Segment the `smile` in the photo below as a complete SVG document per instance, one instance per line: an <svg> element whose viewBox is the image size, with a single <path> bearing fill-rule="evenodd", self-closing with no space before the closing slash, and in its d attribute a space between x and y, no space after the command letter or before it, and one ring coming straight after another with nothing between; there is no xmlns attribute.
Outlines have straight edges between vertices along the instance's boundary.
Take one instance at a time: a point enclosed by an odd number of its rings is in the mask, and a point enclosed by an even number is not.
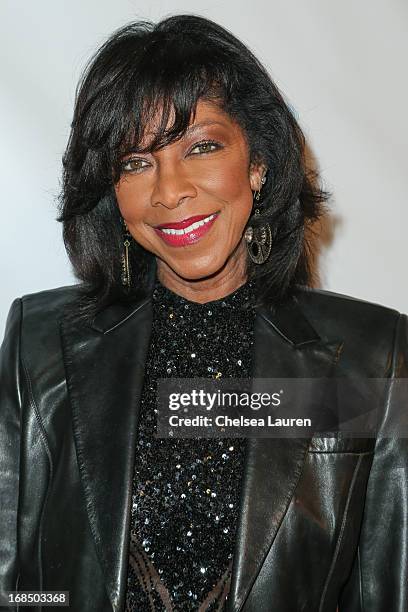
<svg viewBox="0 0 408 612"><path fill-rule="evenodd" d="M212 226L216 219L219 213L217 212L191 224L186 227L178 229L162 227L160 228L154 228L156 233L168 244L172 246L183 246L197 242L200 238L206 234Z"/></svg>

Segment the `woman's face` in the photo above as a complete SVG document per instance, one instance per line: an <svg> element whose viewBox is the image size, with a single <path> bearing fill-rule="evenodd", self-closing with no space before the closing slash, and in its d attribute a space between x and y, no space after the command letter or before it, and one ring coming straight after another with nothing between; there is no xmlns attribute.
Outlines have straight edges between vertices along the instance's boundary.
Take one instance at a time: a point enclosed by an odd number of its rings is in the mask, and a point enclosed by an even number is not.
<svg viewBox="0 0 408 612"><path fill-rule="evenodd" d="M249 150L243 131L232 119L215 104L199 100L195 118L184 137L156 152L145 154L131 153L122 157L122 171L120 179L115 186L117 201L122 215L134 239L157 257L159 274L190 280L196 280L219 274L229 275L228 269L237 269L246 257L243 232L252 210L253 200L252 191L260 188L264 167L249 165ZM149 132L154 132L154 125L150 125Z"/></svg>

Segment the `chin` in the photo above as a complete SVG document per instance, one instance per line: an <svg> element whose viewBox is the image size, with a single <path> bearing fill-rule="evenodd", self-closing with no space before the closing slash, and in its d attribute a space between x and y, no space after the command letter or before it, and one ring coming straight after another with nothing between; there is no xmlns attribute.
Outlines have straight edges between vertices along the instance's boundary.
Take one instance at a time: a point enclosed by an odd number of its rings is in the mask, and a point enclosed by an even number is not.
<svg viewBox="0 0 408 612"><path fill-rule="evenodd" d="M167 264L172 268L175 273L186 280L202 280L215 275L222 270L228 258L217 258L216 262L212 259L210 263L207 258L204 262L199 260L196 262L190 260L188 266Z"/></svg>

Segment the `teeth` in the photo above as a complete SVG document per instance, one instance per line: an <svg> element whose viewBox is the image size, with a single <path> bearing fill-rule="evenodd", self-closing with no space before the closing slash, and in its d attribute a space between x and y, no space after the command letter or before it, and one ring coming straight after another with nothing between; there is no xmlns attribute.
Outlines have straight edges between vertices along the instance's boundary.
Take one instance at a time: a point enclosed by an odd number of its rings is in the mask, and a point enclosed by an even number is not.
<svg viewBox="0 0 408 612"><path fill-rule="evenodd" d="M185 228L180 230L167 228L162 228L161 231L167 234L180 235L186 234L199 227L207 223L215 217L215 214L213 214L200 221L196 222Z"/></svg>

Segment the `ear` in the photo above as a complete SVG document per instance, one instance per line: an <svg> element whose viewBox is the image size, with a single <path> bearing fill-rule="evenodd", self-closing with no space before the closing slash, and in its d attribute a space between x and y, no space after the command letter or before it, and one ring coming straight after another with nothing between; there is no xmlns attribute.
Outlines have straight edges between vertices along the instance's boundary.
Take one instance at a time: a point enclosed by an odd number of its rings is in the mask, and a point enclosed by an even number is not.
<svg viewBox="0 0 408 612"><path fill-rule="evenodd" d="M262 185L261 181L265 174L267 169L266 165L262 162L254 162L250 164L250 170L249 175L251 188L253 191L257 191L261 189Z"/></svg>

